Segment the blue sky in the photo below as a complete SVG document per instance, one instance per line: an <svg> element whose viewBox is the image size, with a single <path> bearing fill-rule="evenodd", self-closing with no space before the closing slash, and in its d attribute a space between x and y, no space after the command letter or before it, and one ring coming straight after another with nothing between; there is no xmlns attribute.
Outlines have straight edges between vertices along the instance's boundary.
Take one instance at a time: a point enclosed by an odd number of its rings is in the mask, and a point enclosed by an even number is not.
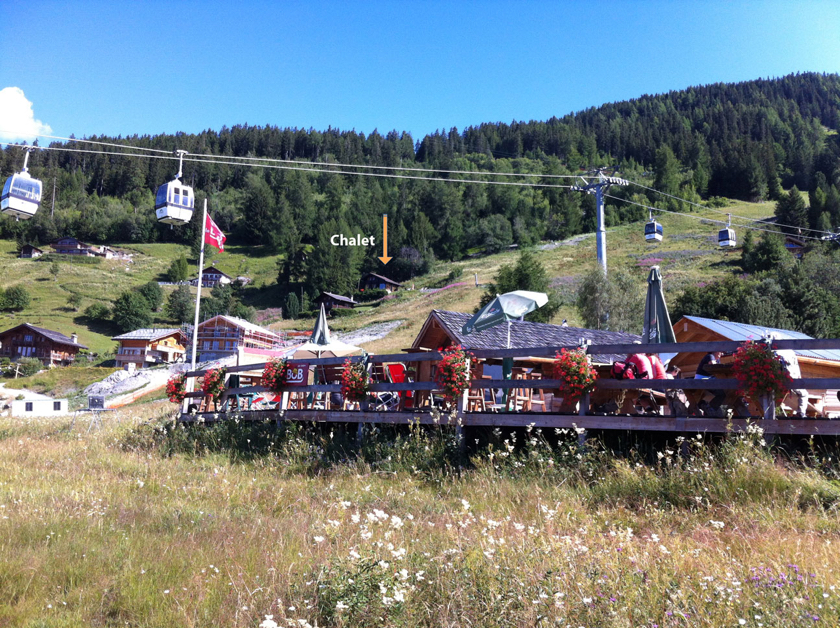
<svg viewBox="0 0 840 628"><path fill-rule="evenodd" d="M523 0L516 2L248 2L171 2L0 0L0 88L17 87L33 105L29 114L58 136L149 134L197 131L241 124L371 130L407 130L417 139L431 131L498 121L545 119L605 103L707 83L738 81L805 71L840 72L840 2L543 2ZM21 103L18 90L0 103L0 130L14 117L2 102Z"/></svg>

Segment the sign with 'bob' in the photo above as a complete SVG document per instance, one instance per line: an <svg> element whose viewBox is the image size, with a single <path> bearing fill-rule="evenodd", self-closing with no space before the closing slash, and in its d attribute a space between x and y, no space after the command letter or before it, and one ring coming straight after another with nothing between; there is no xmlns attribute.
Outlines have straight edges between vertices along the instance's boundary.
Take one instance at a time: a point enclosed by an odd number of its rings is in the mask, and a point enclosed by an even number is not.
<svg viewBox="0 0 840 628"><path fill-rule="evenodd" d="M300 386L307 385L308 381L309 364L288 363L286 367L286 377L285 384L292 386Z"/></svg>

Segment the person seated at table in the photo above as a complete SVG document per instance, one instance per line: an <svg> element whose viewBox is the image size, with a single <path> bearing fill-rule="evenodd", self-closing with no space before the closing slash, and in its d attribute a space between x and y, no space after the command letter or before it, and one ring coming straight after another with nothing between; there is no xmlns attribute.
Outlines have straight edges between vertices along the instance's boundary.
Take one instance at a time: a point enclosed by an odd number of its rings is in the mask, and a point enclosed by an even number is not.
<svg viewBox="0 0 840 628"><path fill-rule="evenodd" d="M698 404L698 408L702 413L704 417L723 417L723 412L721 408L726 398L726 391L722 390L711 390L709 391L713 396L712 400L707 403L703 398ZM723 355L723 351L713 351L706 354L701 360L696 370L695 379L714 379L714 375L706 369L707 366L719 364L720 360Z"/></svg>
<svg viewBox="0 0 840 628"><path fill-rule="evenodd" d="M666 379L667 377L665 368L658 354L649 352L646 355L649 361L651 368L651 379Z"/></svg>
<svg viewBox="0 0 840 628"><path fill-rule="evenodd" d="M646 354L641 353L628 354L624 364L632 364L635 368L634 379L652 379L652 366Z"/></svg>
<svg viewBox="0 0 840 628"><path fill-rule="evenodd" d="M774 350L775 355L780 358L787 372L791 379L801 379L801 372L796 353L792 350ZM794 415L800 418L805 418L808 404L808 391L805 389L791 389L791 392L798 397L798 408ZM782 337L776 332L772 332L771 336L774 340Z"/></svg>
<svg viewBox="0 0 840 628"><path fill-rule="evenodd" d="M633 365L635 370L634 379L652 379L653 369L650 361L647 355L643 353L634 353L627 356L625 364ZM642 413L654 413L658 414L659 410L658 405L649 391L641 391L634 405L637 412Z"/></svg>

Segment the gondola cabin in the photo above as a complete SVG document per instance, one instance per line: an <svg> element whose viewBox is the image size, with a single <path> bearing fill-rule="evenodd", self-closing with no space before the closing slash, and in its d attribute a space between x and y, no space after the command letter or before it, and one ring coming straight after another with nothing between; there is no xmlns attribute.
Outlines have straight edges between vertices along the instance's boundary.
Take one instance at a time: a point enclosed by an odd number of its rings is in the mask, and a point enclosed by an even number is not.
<svg viewBox="0 0 840 628"><path fill-rule="evenodd" d="M662 241L664 233L662 225L656 221L652 220L645 224L645 241Z"/></svg>
<svg viewBox="0 0 840 628"><path fill-rule="evenodd" d="M719 230L718 238L718 242L719 246L724 248L729 247L735 247L737 244L735 230L729 227Z"/></svg>
<svg viewBox="0 0 840 628"><path fill-rule="evenodd" d="M194 193L192 188L175 179L159 187L156 195L155 208L157 219L160 222L172 225L183 225L190 221L194 208Z"/></svg>
<svg viewBox="0 0 840 628"><path fill-rule="evenodd" d="M0 198L0 210L4 214L20 219L29 219L35 214L40 204L42 193L42 185L41 181L32 177L25 170L11 176L6 179Z"/></svg>

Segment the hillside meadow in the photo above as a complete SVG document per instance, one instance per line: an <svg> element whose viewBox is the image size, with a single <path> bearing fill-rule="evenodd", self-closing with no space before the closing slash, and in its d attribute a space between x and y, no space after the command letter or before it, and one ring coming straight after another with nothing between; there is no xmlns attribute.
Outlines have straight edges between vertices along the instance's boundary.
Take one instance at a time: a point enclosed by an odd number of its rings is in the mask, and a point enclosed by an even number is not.
<svg viewBox="0 0 840 628"><path fill-rule="evenodd" d="M78 332L82 343L98 354L112 351L115 345L109 338L120 332L111 326L87 320L82 311L96 301L110 307L121 293L150 281L162 281L173 259L190 254L188 246L173 244L112 244L134 254L131 264L123 260L101 260L93 264L62 260L59 275L53 278L48 261L17 259L15 241L1 240L0 257L4 286L24 285L33 297L30 306L20 313L0 313L0 324L4 329L25 321L64 333ZM707 208L691 216L667 215L659 218L667 230L663 243L645 243L642 222L608 228L608 266L636 275L642 290L648 269L653 263L662 266L666 295L676 295L687 286L723 276L738 270L739 249L720 251L716 244L717 224L700 218L717 219L726 217ZM512 251L436 265L429 274L405 283L407 287L414 286L415 290L400 293L397 299L334 322L335 329L349 331L379 322L404 319L405 323L386 338L363 345L367 350L392 353L410 345L431 309L474 310L487 283L491 283L502 265L515 262L519 252ZM260 309L283 307L283 297L276 286L277 262L281 257L261 246L230 245L222 254L209 246L205 264L214 264L229 276L247 275L254 281L242 292L243 301ZM573 303L577 280L595 265L595 234L584 234L560 243L543 243L532 249L566 299L554 322L567 319L572 326L580 322ZM752 220L773 216L774 203L731 202L725 210ZM313 319L268 322L271 329L311 329ZM419 290L428 286L439 286L454 273L450 288L430 294ZM82 296L82 305L75 311L66 302L74 292ZM159 311L153 324L160 326L175 324ZM166 296L175 288L163 286ZM380 271L387 275L387 266Z"/></svg>
<svg viewBox="0 0 840 628"><path fill-rule="evenodd" d="M580 450L575 433L503 432L482 435L491 444L471 450L469 461L460 459L451 428L369 430L360 450L340 426L245 424L233 419L213 428L184 429L171 424L172 404L157 402L106 415L103 428L88 432L87 419L48 421L0 418L0 625L33 627L118 626L287 626L675 626L836 626L840 621L840 518L836 461L804 449L804 457L769 449L759 433L715 443L693 436L679 457L677 443L646 444L648 452L614 456L592 441Z"/></svg>

